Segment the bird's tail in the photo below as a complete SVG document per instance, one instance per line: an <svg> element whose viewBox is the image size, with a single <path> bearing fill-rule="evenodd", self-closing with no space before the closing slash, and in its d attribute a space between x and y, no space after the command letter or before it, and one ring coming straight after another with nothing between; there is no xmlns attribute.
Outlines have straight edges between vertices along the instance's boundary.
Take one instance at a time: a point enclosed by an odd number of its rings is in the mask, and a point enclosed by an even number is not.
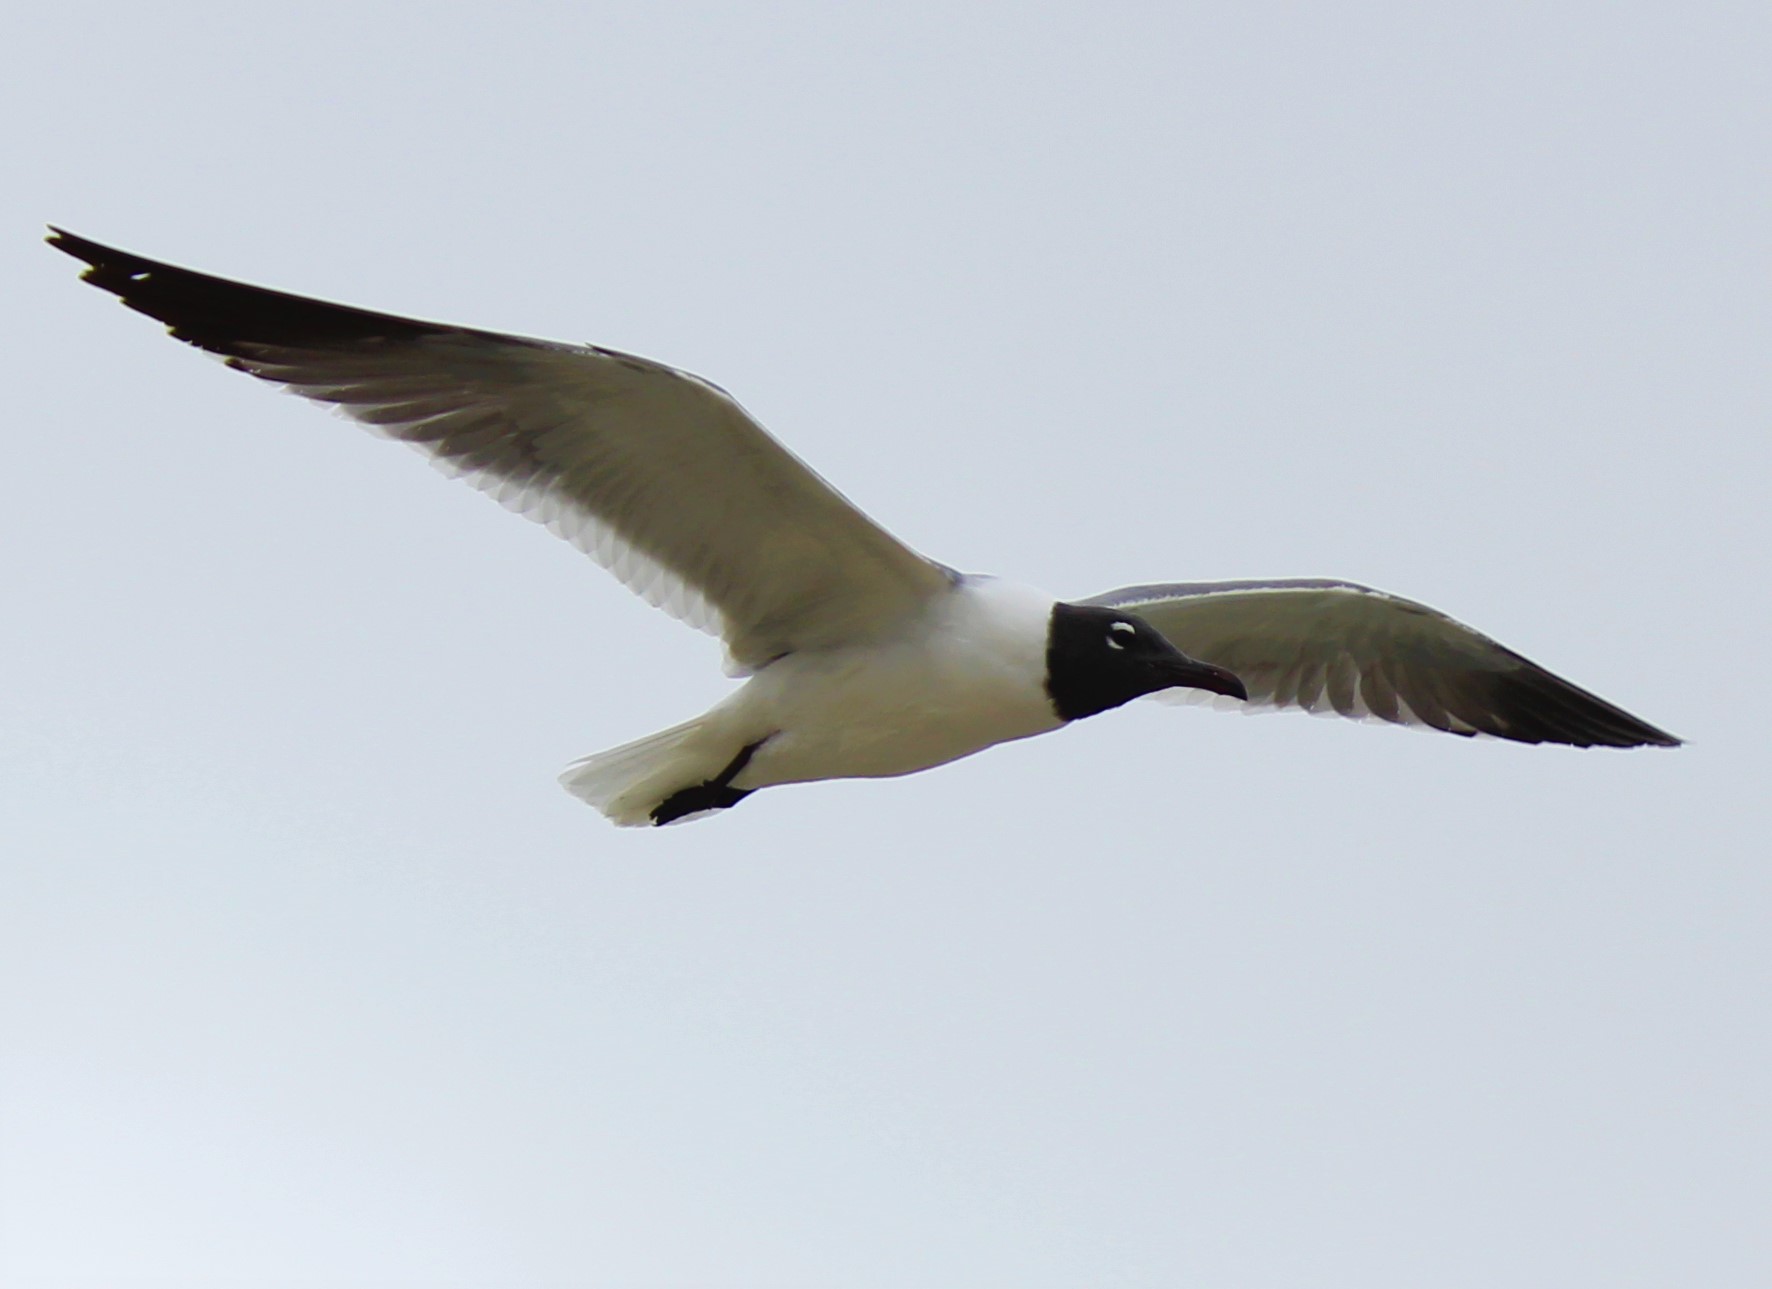
<svg viewBox="0 0 1772 1289"><path fill-rule="evenodd" d="M620 827L645 826L655 822L651 812L677 790L713 777L724 759L695 737L706 727L706 715L638 740L573 762L560 774L560 782L568 792L591 805Z"/></svg>

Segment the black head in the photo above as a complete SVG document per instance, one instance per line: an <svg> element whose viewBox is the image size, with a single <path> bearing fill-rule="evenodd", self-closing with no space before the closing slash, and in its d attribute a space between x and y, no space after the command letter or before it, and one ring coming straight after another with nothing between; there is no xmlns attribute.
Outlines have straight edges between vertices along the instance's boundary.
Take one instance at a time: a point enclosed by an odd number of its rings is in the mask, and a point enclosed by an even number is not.
<svg viewBox="0 0 1772 1289"><path fill-rule="evenodd" d="M1048 631L1046 688L1059 719L1069 721L1110 710L1143 695L1170 687L1191 687L1247 699L1245 688L1233 673L1183 654L1149 623L1124 610L1059 603L1053 607Z"/></svg>

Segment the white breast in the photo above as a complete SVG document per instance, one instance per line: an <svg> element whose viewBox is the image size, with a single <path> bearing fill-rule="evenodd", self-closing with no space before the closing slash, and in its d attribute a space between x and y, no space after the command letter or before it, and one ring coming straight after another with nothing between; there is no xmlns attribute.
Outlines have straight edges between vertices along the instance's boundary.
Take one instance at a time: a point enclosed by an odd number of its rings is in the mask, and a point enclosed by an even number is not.
<svg viewBox="0 0 1772 1289"><path fill-rule="evenodd" d="M897 776L954 760L995 744L1049 731L1060 726L1045 687L1046 652L1052 597L1034 589L994 579L967 578L896 636L877 643L790 655L759 672L729 703L722 715L758 736L771 735L733 785L743 789L831 778Z"/></svg>

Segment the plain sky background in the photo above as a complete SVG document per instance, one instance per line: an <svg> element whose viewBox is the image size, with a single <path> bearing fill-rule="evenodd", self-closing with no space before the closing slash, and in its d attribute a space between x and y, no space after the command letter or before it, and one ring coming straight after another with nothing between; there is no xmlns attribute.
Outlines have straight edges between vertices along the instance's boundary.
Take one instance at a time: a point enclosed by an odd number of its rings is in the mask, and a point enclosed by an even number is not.
<svg viewBox="0 0 1772 1289"><path fill-rule="evenodd" d="M1080 1286L1759 1289L1772 1281L1768 659L1772 11L1763 4L1533 3L1433 5L110 4L14 8L0 46L0 238L9 485L0 515L0 1281L10 1289ZM910 779L771 790L721 818L665 832L618 832L554 785L565 762L687 717L725 693L716 644L649 609L569 547L340 420L221 369L85 286L39 239L44 221L194 267L385 310L630 349L706 374L903 539L943 561L1080 595L1144 579L1345 576L1431 602L1678 735L1688 748L1623 754L1485 743L1286 715L1252 719L1148 704Z"/></svg>

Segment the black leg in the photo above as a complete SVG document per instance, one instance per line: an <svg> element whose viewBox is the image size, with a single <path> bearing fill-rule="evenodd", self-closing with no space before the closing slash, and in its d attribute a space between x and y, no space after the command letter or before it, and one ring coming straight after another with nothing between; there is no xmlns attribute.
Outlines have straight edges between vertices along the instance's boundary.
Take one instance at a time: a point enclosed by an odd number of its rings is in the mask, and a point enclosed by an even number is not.
<svg viewBox="0 0 1772 1289"><path fill-rule="evenodd" d="M755 752L767 739L745 746L718 775L699 784L679 790L666 798L649 813L655 826L668 824L696 812L729 808L751 794L752 790L741 790L730 787L731 782L746 766Z"/></svg>

